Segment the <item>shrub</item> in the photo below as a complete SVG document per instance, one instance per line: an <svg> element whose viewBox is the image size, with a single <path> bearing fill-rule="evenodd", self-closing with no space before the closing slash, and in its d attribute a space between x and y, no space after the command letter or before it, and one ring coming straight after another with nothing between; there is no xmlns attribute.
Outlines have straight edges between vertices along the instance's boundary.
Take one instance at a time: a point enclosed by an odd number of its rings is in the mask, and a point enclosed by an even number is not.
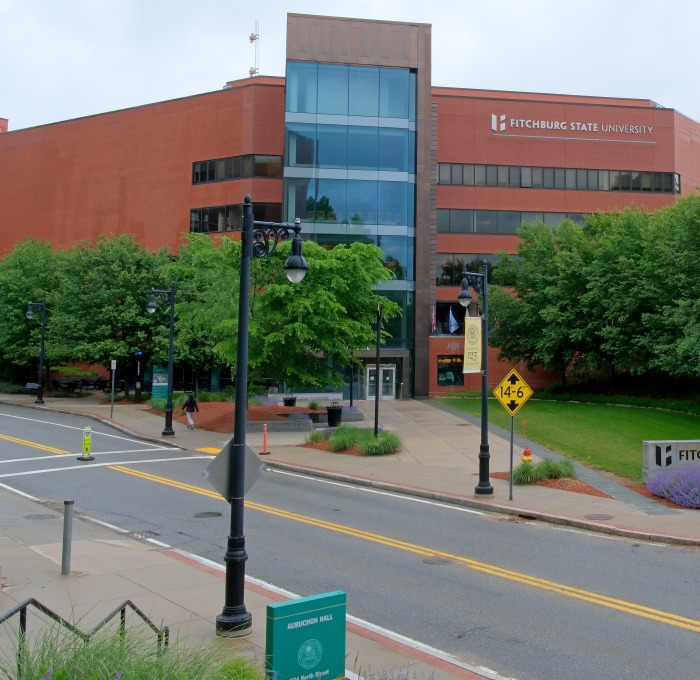
<svg viewBox="0 0 700 680"><path fill-rule="evenodd" d="M680 506L692 508L700 508L700 468L694 467L676 469L675 471L660 471L649 477L646 483L646 487L653 495L667 499Z"/></svg>
<svg viewBox="0 0 700 680"><path fill-rule="evenodd" d="M152 398L148 400L147 405L152 409L158 411L165 411L166 406L167 404L167 400L162 398Z"/></svg>
<svg viewBox="0 0 700 680"><path fill-rule="evenodd" d="M549 458L545 458L535 465L536 469L543 479L555 479L567 477L574 477L575 473L573 465L569 460L562 460L560 461Z"/></svg>
<svg viewBox="0 0 700 680"><path fill-rule="evenodd" d="M373 430L366 428L358 428L346 426L340 426L331 434L330 441L331 449L336 452L344 451L357 446L362 455L370 456L391 454L401 449L402 443L398 435L392 432L381 431L375 439Z"/></svg>
<svg viewBox="0 0 700 680"><path fill-rule="evenodd" d="M311 399L308 403L308 408L312 410L319 410L321 407L318 401L312 400Z"/></svg>
<svg viewBox="0 0 700 680"><path fill-rule="evenodd" d="M400 438L395 433L386 431L380 432L376 438L371 430L365 430L365 434L362 438L359 444L360 452L366 456L385 455L393 453L401 449L402 444Z"/></svg>
<svg viewBox="0 0 700 680"><path fill-rule="evenodd" d="M24 649L21 658L23 680L39 680L45 678L56 680L89 680L121 678L171 678L181 680L263 680L264 673L251 663L239 658L227 661L221 651L211 648L194 648L178 645L176 641L170 644L164 652L159 654L153 637L134 631L122 636L117 632L99 634L86 643L78 637L66 635L56 627L51 627L39 633L35 642ZM13 654L0 653L0 678L17 678L17 657Z"/></svg>
<svg viewBox="0 0 700 680"><path fill-rule="evenodd" d="M306 437L306 443L312 443L325 441L327 439L325 435L318 431L314 431L309 433Z"/></svg>
<svg viewBox="0 0 700 680"><path fill-rule="evenodd" d="M360 432L359 428L353 428L345 426L340 426L331 434L330 441L331 450L337 452L344 451L353 447L359 442Z"/></svg>
<svg viewBox="0 0 700 680"><path fill-rule="evenodd" d="M516 467L513 472L513 484L520 485L529 484L542 480L537 473L535 467L532 462L524 462Z"/></svg>
<svg viewBox="0 0 700 680"><path fill-rule="evenodd" d="M516 467L513 472L513 483L517 485L529 484L550 479L556 479L566 477L574 477L575 473L572 463L566 459L562 461L546 458L535 464L529 462L525 462Z"/></svg>

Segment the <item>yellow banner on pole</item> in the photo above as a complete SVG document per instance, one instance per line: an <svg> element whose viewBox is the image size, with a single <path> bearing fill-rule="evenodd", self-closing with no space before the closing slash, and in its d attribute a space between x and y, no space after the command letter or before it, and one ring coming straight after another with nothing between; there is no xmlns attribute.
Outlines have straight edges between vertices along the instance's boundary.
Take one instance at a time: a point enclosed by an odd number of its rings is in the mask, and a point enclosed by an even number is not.
<svg viewBox="0 0 700 680"><path fill-rule="evenodd" d="M479 373L482 371L481 322L481 317L467 317L465 319L465 332L463 373Z"/></svg>

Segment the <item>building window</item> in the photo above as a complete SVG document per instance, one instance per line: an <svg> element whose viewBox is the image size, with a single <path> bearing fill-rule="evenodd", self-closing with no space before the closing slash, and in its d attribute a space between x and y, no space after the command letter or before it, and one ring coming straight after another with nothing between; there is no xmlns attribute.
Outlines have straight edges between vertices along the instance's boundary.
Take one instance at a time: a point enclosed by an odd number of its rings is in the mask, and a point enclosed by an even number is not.
<svg viewBox="0 0 700 680"><path fill-rule="evenodd" d="M463 356L455 355L438 355L437 359L438 363L438 385L445 386L455 385L464 386L463 361Z"/></svg>
<svg viewBox="0 0 700 680"><path fill-rule="evenodd" d="M447 163L439 163L438 168L438 183L444 185L483 186L521 188L537 188L565 190L654 192L680 194L680 176L675 173L654 173L646 171L628 171L531 167L479 165Z"/></svg>
<svg viewBox="0 0 700 680"><path fill-rule="evenodd" d="M270 178L282 178L282 156L251 155L193 162L192 183L197 184L243 178L257 177Z"/></svg>
<svg viewBox="0 0 700 680"><path fill-rule="evenodd" d="M242 204L233 204L232 205L212 206L190 209L190 233L206 233L240 231L242 227ZM253 215L255 220L270 222L280 222L282 214L282 204L262 203L253 203Z"/></svg>

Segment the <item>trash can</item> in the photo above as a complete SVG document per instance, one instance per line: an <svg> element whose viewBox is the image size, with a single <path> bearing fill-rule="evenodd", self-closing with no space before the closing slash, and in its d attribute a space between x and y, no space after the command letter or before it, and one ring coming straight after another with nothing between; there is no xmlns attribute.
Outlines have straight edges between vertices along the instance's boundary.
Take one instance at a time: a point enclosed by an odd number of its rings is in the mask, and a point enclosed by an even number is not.
<svg viewBox="0 0 700 680"><path fill-rule="evenodd" d="M336 427L340 425L342 418L342 406L337 402L333 402L327 407L327 411L328 427Z"/></svg>
<svg viewBox="0 0 700 680"><path fill-rule="evenodd" d="M285 395L283 398L283 405L286 406L292 407L296 406L296 396L290 395Z"/></svg>

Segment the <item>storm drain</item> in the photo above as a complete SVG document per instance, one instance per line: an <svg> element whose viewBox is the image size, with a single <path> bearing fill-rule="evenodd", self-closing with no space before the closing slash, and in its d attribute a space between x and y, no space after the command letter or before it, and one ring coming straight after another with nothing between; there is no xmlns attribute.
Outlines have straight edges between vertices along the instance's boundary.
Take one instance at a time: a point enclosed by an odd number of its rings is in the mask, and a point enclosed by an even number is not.
<svg viewBox="0 0 700 680"><path fill-rule="evenodd" d="M195 513L193 518L210 518L219 517L223 514L220 512L210 511L208 511L204 512Z"/></svg>

